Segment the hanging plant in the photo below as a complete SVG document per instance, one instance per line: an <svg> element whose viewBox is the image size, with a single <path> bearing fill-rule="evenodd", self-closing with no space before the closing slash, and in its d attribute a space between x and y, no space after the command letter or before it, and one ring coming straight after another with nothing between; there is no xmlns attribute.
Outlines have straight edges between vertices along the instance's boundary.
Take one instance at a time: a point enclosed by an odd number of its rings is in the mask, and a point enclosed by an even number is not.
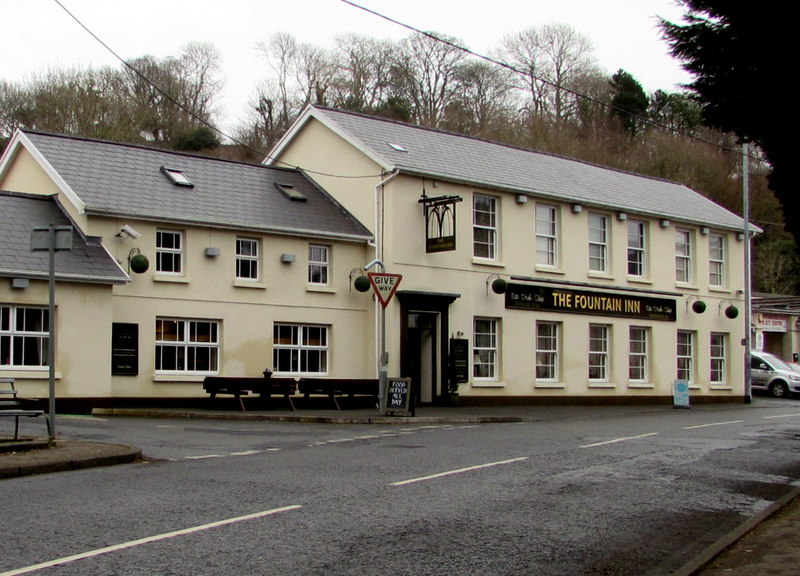
<svg viewBox="0 0 800 576"><path fill-rule="evenodd" d="M504 294L507 289L507 281L502 278L496 278L492 283L492 291L496 294Z"/></svg>
<svg viewBox="0 0 800 576"><path fill-rule="evenodd" d="M366 292L370 290L371 286L370 282L368 277L364 275L359 275L354 281L354 286L357 291L362 292Z"/></svg>
<svg viewBox="0 0 800 576"><path fill-rule="evenodd" d="M132 254L129 257L129 269L133 272L139 274L143 273L147 271L149 267L149 261L147 257L139 252L138 249L134 249L135 251L135 255L132 250Z"/></svg>

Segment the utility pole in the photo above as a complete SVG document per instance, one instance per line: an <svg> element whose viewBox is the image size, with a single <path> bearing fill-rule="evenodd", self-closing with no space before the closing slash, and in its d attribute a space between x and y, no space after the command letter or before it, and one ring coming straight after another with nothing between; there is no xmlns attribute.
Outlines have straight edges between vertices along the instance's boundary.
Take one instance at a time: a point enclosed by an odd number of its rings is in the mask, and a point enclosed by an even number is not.
<svg viewBox="0 0 800 576"><path fill-rule="evenodd" d="M749 190L749 143L745 138L742 144L743 207L744 259L744 278L745 282L744 289L744 320L745 324L744 345L745 349L744 362L744 375L745 391L744 401L747 405L752 402L751 373L750 374L751 352L752 295L751 290L751 248Z"/></svg>

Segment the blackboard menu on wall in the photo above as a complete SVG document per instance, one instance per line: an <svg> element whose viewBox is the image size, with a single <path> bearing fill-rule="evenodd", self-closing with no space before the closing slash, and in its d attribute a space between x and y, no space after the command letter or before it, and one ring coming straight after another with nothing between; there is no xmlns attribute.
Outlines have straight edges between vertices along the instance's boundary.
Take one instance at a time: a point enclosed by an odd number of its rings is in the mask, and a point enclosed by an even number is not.
<svg viewBox="0 0 800 576"><path fill-rule="evenodd" d="M138 375L138 324L128 323L113 323L112 328L112 375Z"/></svg>
<svg viewBox="0 0 800 576"><path fill-rule="evenodd" d="M451 377L458 383L464 383L469 381L469 340L461 338L451 338L450 344Z"/></svg>
<svg viewBox="0 0 800 576"><path fill-rule="evenodd" d="M410 416L411 386L411 378L389 378L387 382L385 407L386 406L386 414L403 415Z"/></svg>

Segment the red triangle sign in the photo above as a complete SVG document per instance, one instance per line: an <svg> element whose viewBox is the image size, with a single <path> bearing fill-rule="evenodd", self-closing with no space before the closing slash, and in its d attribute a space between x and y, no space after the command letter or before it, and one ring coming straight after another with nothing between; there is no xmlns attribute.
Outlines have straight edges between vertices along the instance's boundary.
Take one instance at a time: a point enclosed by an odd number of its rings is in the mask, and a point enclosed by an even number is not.
<svg viewBox="0 0 800 576"><path fill-rule="evenodd" d="M398 274L378 273L368 273L367 276L379 300L384 308L386 307L396 291L402 279L402 275Z"/></svg>

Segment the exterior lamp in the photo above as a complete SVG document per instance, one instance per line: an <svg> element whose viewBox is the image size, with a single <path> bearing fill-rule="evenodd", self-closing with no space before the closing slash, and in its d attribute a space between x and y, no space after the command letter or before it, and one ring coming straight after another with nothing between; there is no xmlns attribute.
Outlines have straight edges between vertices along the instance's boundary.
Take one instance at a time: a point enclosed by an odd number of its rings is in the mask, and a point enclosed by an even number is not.
<svg viewBox="0 0 800 576"><path fill-rule="evenodd" d="M488 287L491 280L491 287L492 291L496 294L502 294L506 293L508 282L497 274L493 274L488 277L486 281L487 289L488 294Z"/></svg>
<svg viewBox="0 0 800 576"><path fill-rule="evenodd" d="M706 308L706 303L698 298L693 296L687 300L687 309L691 302L692 311L697 314L701 314L705 312ZM692 298L694 300L692 303Z"/></svg>

